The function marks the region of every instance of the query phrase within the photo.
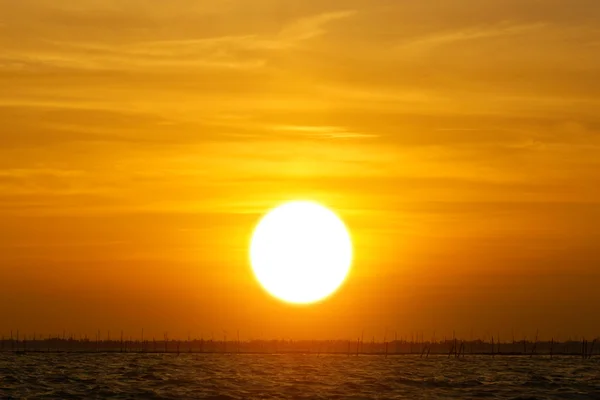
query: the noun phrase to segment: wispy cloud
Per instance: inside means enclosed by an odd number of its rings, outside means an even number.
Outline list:
[[[332,12],[309,17],[303,18],[289,25],[282,30],[279,35],[280,39],[287,43],[292,43],[313,38],[322,35],[326,32],[325,25],[333,21],[348,18],[356,14],[356,10],[348,10],[344,11]]]
[[[378,137],[379,135],[351,131],[345,128],[336,126],[309,126],[287,125],[277,126],[272,127],[273,130],[279,132],[288,132],[295,133],[308,138],[341,139],[369,139]]]
[[[334,21],[354,16],[355,11],[341,11],[320,14],[298,19],[288,24],[275,34],[255,34],[190,37],[173,39],[151,40],[141,38],[118,41],[101,41],[96,38],[74,38],[69,40],[54,38],[35,38],[36,44],[23,49],[13,47],[5,49],[0,57],[0,70],[34,70],[46,68],[57,68],[87,70],[140,70],[209,68],[224,69],[255,69],[265,66],[271,53],[284,50],[291,50],[301,42],[316,38],[326,32],[326,25]],[[30,33],[21,32],[26,38]]]
[[[548,25],[544,23],[516,24],[509,21],[505,21],[500,23],[492,25],[470,27],[451,31],[439,32],[405,40],[397,46],[398,49],[426,49],[440,45],[491,38],[507,36],[516,36],[543,28]]]

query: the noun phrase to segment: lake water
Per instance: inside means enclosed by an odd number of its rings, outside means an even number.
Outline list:
[[[398,356],[386,358],[379,356],[253,355],[222,355],[85,354],[29,354],[21,356],[5,353],[0,355],[0,398],[120,398],[178,399],[183,398],[212,399],[481,399],[600,399],[600,359],[583,360],[575,357],[548,358],[471,356],[461,359],[448,359],[444,357],[432,357],[423,360],[417,356]]]

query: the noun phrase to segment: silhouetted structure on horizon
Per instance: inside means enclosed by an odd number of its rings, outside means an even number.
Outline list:
[[[72,337],[59,336],[42,338],[33,336],[23,337],[18,335],[0,339],[0,352],[21,354],[32,353],[165,353],[181,354],[185,353],[204,354],[342,354],[350,356],[367,355],[391,356],[396,355],[414,355],[424,358],[434,355],[443,355],[449,357],[459,358],[471,355],[504,356],[513,355],[535,357],[576,356],[587,359],[600,355],[600,345],[597,339],[591,340],[558,342],[553,340],[549,341],[526,341],[496,342],[493,337],[488,341],[478,339],[466,341],[455,338],[441,341],[418,341],[398,340],[379,342],[373,340],[366,343],[360,338],[354,341],[348,340],[262,340],[239,341],[240,339],[227,341],[225,336],[221,341],[204,339],[170,340],[166,333],[162,340],[143,340],[124,339],[122,333],[119,340],[101,340],[99,332],[94,339],[84,338],[79,340]]]

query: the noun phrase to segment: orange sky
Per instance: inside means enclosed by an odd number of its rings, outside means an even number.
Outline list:
[[[0,0],[0,320],[0,331],[93,333],[97,328],[136,335],[143,327],[149,335],[211,336],[240,329],[241,337],[348,338],[360,335],[383,337],[386,328],[404,336],[416,332],[483,336],[493,333],[533,337],[539,327],[542,336],[597,335],[600,274],[600,5],[597,0],[465,0],[446,2],[427,0],[240,0],[218,1],[174,0]],[[290,307],[268,297],[253,279],[247,260],[248,237],[262,214],[283,201],[302,198],[323,202],[343,216],[355,239],[355,266],[345,286],[325,303],[305,308]]]

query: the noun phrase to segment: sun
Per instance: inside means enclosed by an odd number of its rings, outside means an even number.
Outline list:
[[[306,201],[296,201],[284,204],[274,209],[262,218],[254,231],[250,247],[250,257],[252,268],[257,279],[267,292],[279,299],[289,303],[304,304],[316,302],[327,297],[339,288],[349,273],[352,261],[352,244],[350,235],[344,223],[334,212],[317,203]]]

